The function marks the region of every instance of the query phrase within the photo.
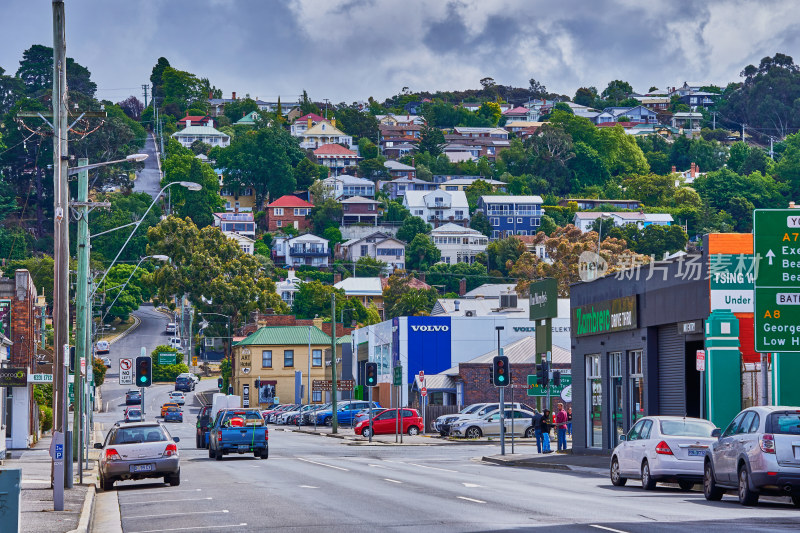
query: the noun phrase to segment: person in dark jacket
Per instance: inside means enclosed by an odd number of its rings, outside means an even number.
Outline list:
[[[550,432],[552,425],[551,412],[548,408],[543,411],[542,424],[541,422],[542,430],[542,453],[548,454],[552,452],[550,444]]]
[[[537,411],[536,411],[532,418],[532,425],[534,429],[534,433],[536,441],[537,453],[542,453],[542,427],[543,415]]]

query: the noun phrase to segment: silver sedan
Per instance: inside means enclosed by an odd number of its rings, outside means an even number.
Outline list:
[[[498,410],[479,418],[469,419],[458,422],[451,427],[450,435],[460,437],[473,438],[479,438],[483,436],[496,435],[500,435],[500,414]],[[511,435],[512,429],[512,418],[514,419],[513,428],[513,433],[517,436],[532,437],[534,433],[531,423],[534,413],[526,410],[509,410],[505,412],[505,428],[506,434]]]

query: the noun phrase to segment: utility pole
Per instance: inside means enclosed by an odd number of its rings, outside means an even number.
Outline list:
[[[774,160],[774,152],[773,147],[774,137],[770,136],[770,148],[769,155],[772,160]]]
[[[742,123],[742,137],[741,141],[746,143],[745,138],[745,125],[746,124]]]
[[[712,116],[712,129],[716,130],[716,116],[717,112],[711,112]]]
[[[332,417],[331,421],[332,433],[335,434],[338,432],[337,402],[337,374],[336,351],[336,335],[335,312],[335,292],[332,293],[331,310],[332,331],[331,336],[331,361],[332,389]]]
[[[76,304],[76,333],[75,337],[76,353],[74,388],[75,394],[75,404],[73,420],[73,458],[79,462],[79,475],[82,480],[82,463],[81,459],[82,443],[82,400],[83,394],[82,375],[80,361],[85,361],[88,367],[86,327],[88,323],[87,316],[89,254],[90,253],[88,219],[88,170],[82,170],[78,175],[77,211],[78,215],[77,227],[77,253]],[[88,166],[88,159],[82,157],[78,162],[78,166]]]
[[[146,108],[148,105],[148,91],[149,87],[147,84],[143,84],[142,86],[144,98],[144,107]]]

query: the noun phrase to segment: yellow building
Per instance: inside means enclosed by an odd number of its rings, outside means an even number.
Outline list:
[[[234,366],[232,380],[235,395],[240,395],[244,401],[244,386],[249,385],[249,406],[265,408],[274,403],[289,403],[300,402],[305,403],[309,400],[307,386],[309,373],[311,380],[325,380],[325,350],[331,350],[331,337],[315,326],[275,326],[273,327],[262,327],[236,344],[233,348]],[[295,382],[296,371],[302,372],[302,384],[306,390],[302,398],[296,397]],[[324,393],[318,391],[312,394],[311,403],[323,403]],[[259,391],[254,390],[256,378],[260,381]]]
[[[225,204],[225,212],[255,212],[256,200],[254,189],[251,187],[243,187],[238,189],[233,187],[226,187],[224,184],[224,178],[222,174],[218,173],[220,188],[220,194]]]

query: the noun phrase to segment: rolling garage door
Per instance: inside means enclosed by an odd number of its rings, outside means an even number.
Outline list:
[[[678,334],[677,323],[659,327],[658,332],[658,362],[659,376],[658,380],[659,392],[659,415],[665,415],[683,416],[686,414],[684,385],[685,375],[685,347],[684,338]]]

